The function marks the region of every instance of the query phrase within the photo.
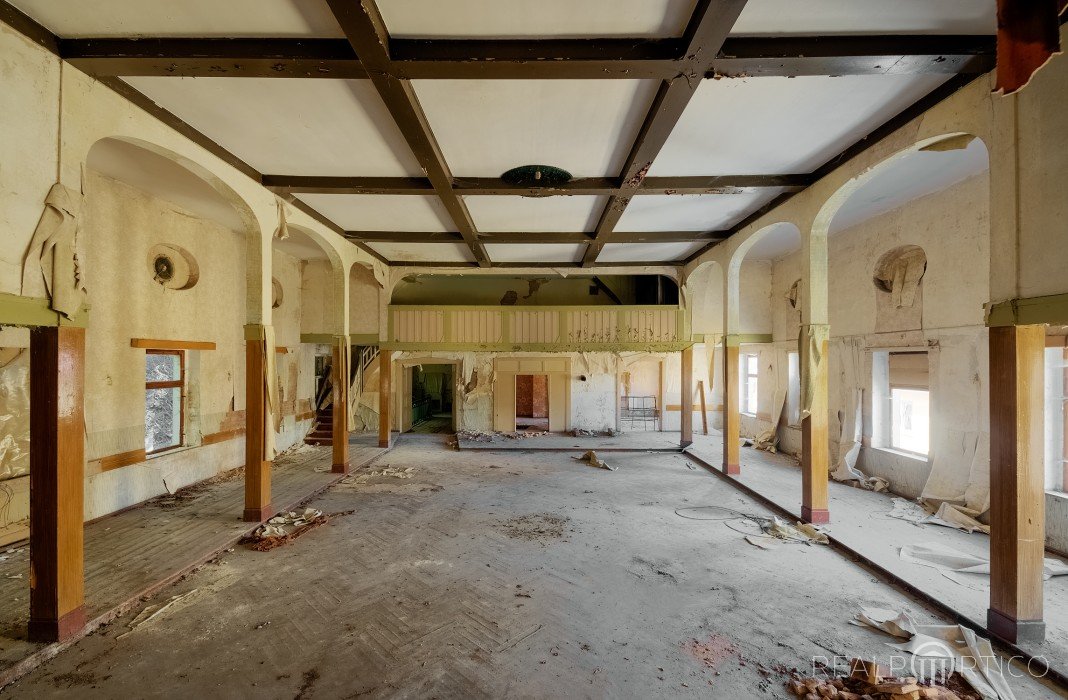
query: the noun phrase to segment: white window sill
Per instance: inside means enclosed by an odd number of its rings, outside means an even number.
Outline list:
[[[146,461],[147,461],[190,450],[200,446],[200,445],[188,445],[183,445],[146,455]]]
[[[1061,500],[1068,501],[1068,493],[1061,491],[1046,490],[1045,494],[1050,497]]]
[[[866,449],[873,450],[897,457],[909,459],[924,464],[929,464],[930,460],[928,456],[884,446],[873,446]]]
[[[740,415],[755,419],[758,415],[755,413],[749,413],[741,410]]]

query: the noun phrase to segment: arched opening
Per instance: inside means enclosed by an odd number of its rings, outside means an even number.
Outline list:
[[[829,373],[843,378],[829,397],[832,475],[840,480],[857,481],[913,497],[954,497],[984,512],[989,497],[984,477],[973,477],[975,459],[985,460],[989,420],[985,402],[974,400],[985,391],[986,335],[981,307],[989,297],[989,157],[984,141],[968,134],[952,134],[923,141],[894,155],[845,184],[823,205],[810,236],[827,240],[827,294],[824,303],[831,322]],[[959,444],[971,444],[971,459],[961,456]]]

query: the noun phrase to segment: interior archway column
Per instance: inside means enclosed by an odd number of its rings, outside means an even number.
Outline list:
[[[335,334],[332,345],[332,372],[334,379],[332,383],[332,472],[344,474],[349,472],[349,422],[351,374],[351,339],[349,333],[349,301],[350,287],[349,266],[333,259],[332,270],[334,277],[334,322]]]
[[[739,365],[740,337],[738,333],[740,321],[739,276],[738,264],[734,263],[725,266],[723,299],[724,307],[723,336],[723,451],[722,471],[726,474],[735,475],[740,474],[740,388]]]
[[[827,523],[830,519],[828,501],[829,458],[828,425],[828,385],[827,360],[829,337],[828,308],[828,259],[826,231],[813,228],[802,231],[802,288],[801,321],[798,345],[799,352],[802,444],[802,520],[812,523]]]
[[[275,512],[272,502],[271,487],[271,471],[274,448],[275,427],[270,402],[275,390],[274,374],[275,342],[274,327],[265,321],[271,320],[271,302],[272,230],[250,232],[247,247],[247,290],[248,322],[245,327],[246,361],[245,392],[245,501],[243,520],[250,522],[259,522],[270,518]]]

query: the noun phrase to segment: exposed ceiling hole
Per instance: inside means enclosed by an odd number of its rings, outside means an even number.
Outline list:
[[[552,186],[567,183],[572,179],[572,174],[564,169],[553,166],[533,164],[515,167],[502,174],[501,178],[507,183],[529,187],[541,187]]]
[[[167,244],[158,244],[150,249],[148,257],[152,272],[153,280],[168,289],[181,290],[193,288],[199,279],[199,267],[194,257],[188,251],[181,247]]]

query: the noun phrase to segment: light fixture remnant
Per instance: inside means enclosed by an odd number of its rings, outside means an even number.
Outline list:
[[[505,172],[501,177],[506,183],[528,187],[548,187],[568,183],[572,178],[572,174],[564,169],[547,165],[532,164],[515,167]]]

